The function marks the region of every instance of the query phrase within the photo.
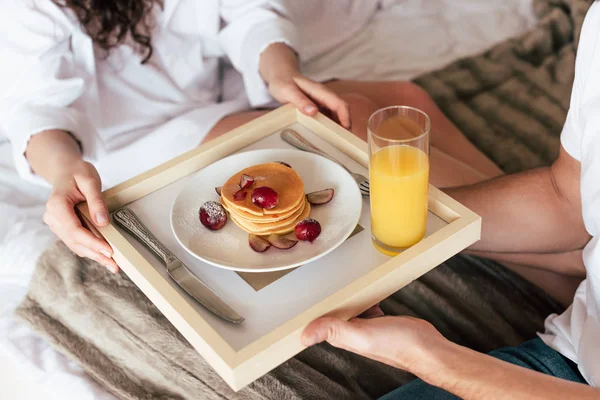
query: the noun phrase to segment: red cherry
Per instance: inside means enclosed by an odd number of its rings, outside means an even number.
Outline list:
[[[265,209],[271,209],[277,206],[278,202],[278,195],[273,189],[269,187],[263,186],[264,187],[259,187],[253,190],[251,197],[252,197],[252,202],[258,207]]]
[[[299,240],[312,242],[320,235],[321,231],[321,227],[318,221],[311,219],[305,219],[296,224],[294,231],[296,236]]]
[[[257,252],[262,253],[268,250],[271,246],[271,245],[268,241],[261,237],[253,234],[249,234],[249,244],[252,249]]]
[[[240,179],[240,184],[241,189],[245,189],[248,188],[253,185],[255,181],[253,177],[249,176],[250,175],[243,174]]]
[[[245,199],[247,195],[247,192],[243,191],[243,189],[238,190],[233,196],[234,200],[237,201],[241,201]]]
[[[279,235],[275,234],[272,234],[267,237],[267,241],[276,248],[280,249],[285,250],[292,248],[298,243],[298,241],[289,239],[284,236]]]
[[[334,189],[330,188],[319,191],[307,194],[307,201],[313,205],[319,205],[326,204],[332,200],[334,196]]]
[[[211,230],[218,230],[222,229],[225,225],[227,221],[227,215],[225,210],[222,205],[216,202],[212,201],[208,201],[203,204],[200,209],[199,214],[201,223],[206,227]]]

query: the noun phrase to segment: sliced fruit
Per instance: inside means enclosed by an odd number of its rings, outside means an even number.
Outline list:
[[[242,189],[238,190],[233,196],[233,199],[236,201],[240,201],[244,200],[247,196],[248,192],[246,192]]]
[[[292,168],[291,165],[285,162],[281,161],[276,161],[274,162],[285,166],[286,166],[290,168]]]
[[[305,219],[296,224],[294,231],[296,236],[299,240],[312,242],[320,235],[321,231],[321,227],[318,221],[311,219]]]
[[[334,188],[329,188],[323,190],[314,192],[307,194],[307,201],[313,205],[319,205],[326,204],[330,202],[334,196]]]
[[[299,241],[295,240],[289,239],[284,236],[279,235],[275,234],[272,234],[267,237],[267,241],[274,247],[280,249],[286,250],[291,248],[295,246],[298,242]]]
[[[206,227],[211,230],[218,230],[222,229],[225,225],[227,221],[227,214],[225,210],[222,205],[216,202],[212,201],[206,201],[201,207],[199,211],[199,215],[201,223]]]
[[[245,189],[248,188],[254,184],[254,178],[248,175],[244,174],[243,174],[240,179],[240,184],[241,189]]]
[[[252,202],[258,207],[265,209],[271,209],[277,206],[278,202],[278,196],[276,192],[271,188],[266,186],[262,186],[257,188],[253,190],[252,195]]]
[[[215,187],[215,190],[218,195],[221,196],[222,191],[222,187]]]
[[[249,244],[252,249],[257,252],[262,253],[268,250],[271,246],[270,242],[259,236],[253,234],[249,234],[248,238],[249,240]]]

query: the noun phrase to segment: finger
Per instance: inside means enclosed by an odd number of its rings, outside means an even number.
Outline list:
[[[53,230],[63,239],[60,233],[62,231],[68,231],[76,228],[81,227],[81,223],[74,210],[74,204],[73,202],[58,195],[51,195],[46,207],[46,211],[43,218],[45,223],[52,227]]]
[[[114,273],[118,273],[119,269],[118,265],[116,264],[114,260],[99,253],[79,243],[69,243],[68,246],[72,250],[79,256],[91,259],[104,266],[112,272]]]
[[[341,125],[347,129],[351,129],[350,110],[349,105],[336,94],[324,85],[313,81],[305,77],[299,77],[295,79],[295,81],[299,88],[311,97],[331,110],[335,112]]]
[[[379,306],[379,304],[373,306],[364,312],[360,314],[357,318],[367,319],[380,317],[385,315]]]
[[[309,346],[326,341],[334,346],[358,353],[364,353],[367,346],[365,335],[361,335],[360,327],[357,324],[343,321],[339,319],[330,317],[322,317],[310,323],[303,332],[301,338],[302,345]]]
[[[113,253],[111,246],[104,240],[96,236],[91,232],[87,229],[81,227],[71,232],[70,236],[73,241],[82,245],[85,247],[90,249],[103,255],[108,258],[112,257]]]
[[[95,225],[100,226],[106,226],[109,222],[108,212],[106,204],[101,192],[101,182],[98,176],[88,176],[76,179],[79,189],[86,199],[91,217]]]
[[[284,100],[290,102],[296,107],[303,113],[308,116],[312,116],[316,114],[318,110],[317,106],[304,94],[300,88],[294,84],[291,84],[283,90],[283,94]]]
[[[43,218],[46,224],[48,224],[55,233],[65,242],[78,242],[89,248],[101,253],[108,257],[112,257],[112,249],[106,241],[95,236],[88,230],[82,227],[81,222],[75,213],[73,206],[69,201],[50,200],[48,204],[48,209]]]

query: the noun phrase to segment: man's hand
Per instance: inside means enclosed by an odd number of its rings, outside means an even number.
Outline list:
[[[308,325],[302,335],[301,341],[306,347],[325,341],[332,345],[416,374],[418,366],[424,366],[430,359],[429,354],[437,348],[448,342],[431,324],[423,320],[411,317],[385,316],[376,306],[361,315],[366,318],[356,318],[346,322],[336,318],[328,317],[319,318]]]
[[[346,322],[335,318],[325,317],[319,318],[308,325],[301,336],[303,345],[308,346],[326,341],[332,345],[413,373],[424,381],[466,400],[474,400],[492,398],[496,399],[527,400],[534,398],[553,400],[561,400],[567,398],[590,399],[599,399],[600,389],[558,378],[508,363],[501,360],[458,345],[447,340],[428,322],[410,317],[379,316],[383,314],[376,306],[362,314],[363,318],[356,318]]]
[[[321,83],[315,82],[302,75],[299,70],[297,56],[288,46],[282,43],[273,43],[261,55],[259,71],[262,77],[267,84],[270,92],[275,99],[282,103],[291,103],[305,114],[311,116],[317,113],[319,107],[329,110],[342,126],[348,129],[350,128],[350,112],[348,104],[333,92]]]

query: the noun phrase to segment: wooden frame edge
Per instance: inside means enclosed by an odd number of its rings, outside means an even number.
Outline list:
[[[435,257],[426,260],[406,254],[399,255],[343,288],[256,341],[236,352],[235,366],[233,371],[236,391],[265,374],[257,370],[264,370],[265,364],[271,370],[305,349],[300,343],[300,335],[309,322],[321,316],[333,316],[346,320],[358,315],[372,305],[388,297],[397,291],[399,285],[404,286],[428,272],[460,251],[435,251],[437,247],[454,248],[465,248],[479,240],[481,228],[481,218],[475,215],[475,218],[467,217],[458,219],[445,227],[450,229],[443,233],[448,238],[431,246],[426,253]],[[272,357],[272,353],[291,354],[291,356]],[[268,350],[270,357],[260,355]],[[420,252],[413,247],[413,252]],[[426,242],[423,246],[430,246]]]
[[[167,301],[154,302],[154,298],[161,298],[164,292],[170,293],[170,298],[179,297],[179,292],[165,281],[163,277],[112,224],[105,227],[93,229],[98,233],[109,243],[114,250],[114,258],[119,266],[144,294],[182,334],[199,353],[208,354],[207,358],[216,363],[213,367],[218,374],[225,380],[229,382],[233,379],[232,371],[235,366],[235,359],[236,353],[230,345],[202,318],[193,318],[196,313],[192,306],[183,298],[176,304],[171,304]],[[83,204],[80,208],[80,212],[87,225],[93,226],[87,205]],[[195,331],[202,331],[205,337],[200,337]]]
[[[166,283],[164,279],[117,229],[112,225],[98,230],[115,249],[115,259],[124,271],[157,307],[232,388],[237,391],[264,374],[266,364],[269,371],[302,350],[299,339],[301,331],[310,320],[328,314],[347,319],[363,311],[358,304],[381,301],[374,294],[379,287],[392,290],[385,297],[398,290],[398,282],[388,278],[400,273],[397,265],[403,264],[402,273],[412,264],[416,278],[440,264],[432,262],[425,270],[418,266],[419,259],[412,256],[416,252],[422,252],[428,246],[427,252],[444,243],[464,248],[479,239],[481,223],[480,217],[438,189],[429,185],[429,209],[449,224],[402,254],[383,264],[267,334],[236,352],[202,317],[192,321],[185,317],[197,314],[186,300],[173,305],[169,302],[173,300],[180,300],[178,291]],[[288,104],[270,112],[215,139],[103,192],[111,212],[141,198],[253,143],[297,121],[366,168],[368,164],[367,144],[322,114],[310,118]],[[293,355],[265,360],[259,356],[267,350]],[[91,221],[86,203],[77,206],[84,219]],[[438,234],[445,234],[448,238],[432,246],[428,243],[438,238]],[[169,300],[165,300],[162,291],[169,293]],[[444,252],[442,260],[449,258]],[[415,278],[407,279],[403,286]],[[136,266],[130,261],[133,256]],[[201,327],[202,335],[197,333]]]
[[[111,212],[144,196],[160,188],[186,176],[198,170],[202,164],[207,165],[220,159],[267,136],[273,132],[272,126],[286,126],[296,122],[296,115],[295,108],[289,104],[274,110],[198,147],[182,154],[126,181],[104,191],[103,195]]]

